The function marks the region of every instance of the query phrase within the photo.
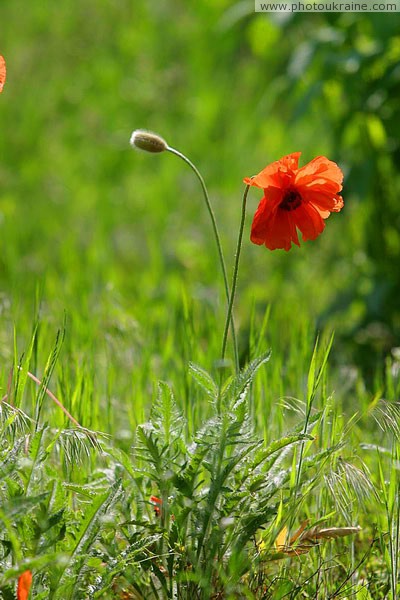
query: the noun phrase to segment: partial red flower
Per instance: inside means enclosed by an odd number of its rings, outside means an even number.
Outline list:
[[[154,512],[156,516],[160,516],[161,514],[162,503],[162,499],[159,498],[153,495],[151,495],[150,498],[150,502],[153,506],[154,508]]]
[[[30,590],[32,583],[32,574],[30,570],[26,570],[20,575],[18,579],[17,592],[17,600],[28,600]]]
[[[1,54],[0,56],[0,94],[3,90],[3,89],[6,79],[6,65],[4,57]]]
[[[246,184],[258,187],[263,189],[264,195],[254,216],[251,232],[251,241],[259,246],[263,244],[271,250],[282,248],[288,251],[291,247],[292,242],[300,246],[297,229],[301,232],[303,241],[312,240],[321,234],[325,227],[324,220],[328,218],[331,212],[339,212],[343,206],[343,200],[339,193],[342,189],[343,173],[337,164],[322,156],[318,156],[302,168],[298,168],[298,163],[301,153],[297,152],[286,156],[268,166],[257,175],[252,178],[248,177],[243,180]]]

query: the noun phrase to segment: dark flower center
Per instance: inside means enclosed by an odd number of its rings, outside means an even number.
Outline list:
[[[297,208],[302,203],[302,199],[300,194],[296,191],[291,190],[286,192],[283,199],[279,205],[279,209],[280,208],[284,210],[291,211]]]

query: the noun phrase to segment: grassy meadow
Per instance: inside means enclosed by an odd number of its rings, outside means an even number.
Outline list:
[[[396,600],[400,595],[400,307],[400,214],[400,17],[396,14],[256,14],[248,0],[185,0],[43,1],[2,0],[0,50],[8,65],[0,105],[0,598],[73,600],[100,599],[317,599]],[[330,217],[323,235],[287,252],[250,244],[250,224],[262,191],[250,189],[234,311],[240,369],[236,372],[231,336],[224,361],[219,360],[227,305],[217,250],[199,182],[185,162],[167,152],[156,155],[133,151],[128,141],[137,127],[156,131],[197,166],[206,182],[218,224],[230,282],[234,261],[244,187],[243,180],[288,153],[302,151],[301,166],[320,154],[338,163],[344,173],[344,210]],[[32,572],[31,590],[22,595],[22,573]]]

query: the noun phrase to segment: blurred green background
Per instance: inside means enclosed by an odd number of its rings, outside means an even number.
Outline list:
[[[356,367],[368,382],[400,344],[400,215],[400,16],[396,14],[254,14],[252,1],[120,0],[69,0],[30,2],[19,0],[1,0],[1,52],[7,60],[8,77],[0,102],[0,371],[3,390],[14,355],[25,353],[36,321],[40,320],[30,368],[40,374],[66,314],[66,334],[58,372],[58,394],[78,403],[98,396],[111,413],[129,411],[139,420],[159,377],[169,379],[185,395],[183,376],[189,359],[210,367],[218,356],[224,310],[224,297],[214,243],[197,180],[182,162],[168,153],[154,156],[131,151],[128,140],[133,129],[143,127],[156,131],[195,162],[209,185],[230,271],[234,255],[244,177],[254,174],[286,153],[302,150],[302,164],[322,153],[338,163],[345,173],[344,210],[330,218],[323,236],[287,253],[254,246],[248,241],[251,219],[262,194],[251,191],[236,309],[243,361],[248,357],[250,320],[259,327],[267,305],[272,309],[264,340],[285,366],[285,356],[295,357],[295,344],[312,344],[316,330],[336,330],[333,363],[346,380]],[[132,408],[122,408],[127,397],[134,399]]]

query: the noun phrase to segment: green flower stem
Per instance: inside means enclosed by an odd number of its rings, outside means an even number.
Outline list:
[[[221,354],[221,360],[223,361],[225,357],[229,327],[232,320],[232,315],[237,283],[240,257],[242,245],[242,241],[245,222],[247,198],[250,186],[247,185],[243,194],[241,218],[237,243],[237,246],[232,280],[231,293],[228,306],[224,331]]]
[[[192,170],[195,174],[200,183],[203,193],[205,202],[211,220],[213,231],[217,246],[220,264],[222,272],[227,302],[229,308],[230,294],[227,273],[221,241],[213,209],[210,202],[208,191],[202,176],[194,164],[183,154],[177,150],[168,146],[167,146],[166,150],[182,159]],[[239,365],[237,341],[232,310],[229,311],[229,322],[231,327],[234,351],[236,373],[239,371]],[[225,355],[226,348],[224,348],[224,353]]]

